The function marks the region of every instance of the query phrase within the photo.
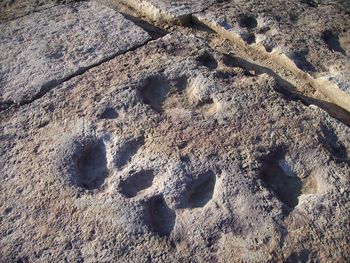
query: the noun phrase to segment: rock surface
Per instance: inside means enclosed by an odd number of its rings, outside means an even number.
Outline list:
[[[348,111],[341,118],[337,112],[327,112],[314,105],[329,105],[322,101],[308,99],[288,84],[284,74],[271,64],[269,69],[246,59],[249,53],[230,44],[235,52],[223,52],[224,44],[212,47],[215,41],[225,41],[211,32],[174,26],[171,33],[147,43],[148,35],[133,23],[126,21],[143,37],[139,47],[118,55],[64,81],[29,103],[17,107],[11,106],[0,113],[0,186],[0,230],[0,262],[309,262],[345,262],[350,256],[349,221],[350,211],[350,122]],[[127,41],[132,41],[134,34],[123,28],[108,33],[130,37]],[[112,18],[122,16],[95,3],[74,4],[92,6],[113,14]]]
[[[233,3],[225,3],[214,5],[201,14],[194,14],[199,17],[202,15],[209,20],[213,20],[225,27],[237,32],[249,44],[259,43],[263,44],[267,51],[272,52],[275,48],[282,50],[290,56],[303,71],[311,72],[321,72],[338,63],[346,63],[350,53],[350,46],[346,39],[350,33],[350,15],[346,13],[341,13],[333,5],[321,6],[314,8],[308,8],[299,1],[268,1],[236,1]]]
[[[187,23],[191,21],[191,15],[198,12],[202,11],[217,2],[216,0],[182,0],[178,1],[162,0],[122,0],[120,1],[130,6],[140,12],[141,14],[146,16],[153,20],[163,22],[178,23],[182,24]]]
[[[260,60],[271,67],[271,61],[276,67],[280,66],[289,71],[301,81],[318,90],[336,104],[349,111],[350,107],[350,80],[349,76],[350,66],[349,54],[350,50],[349,40],[350,32],[350,13],[340,11],[332,5],[320,6],[312,8],[298,1],[267,1],[236,1],[214,5],[201,14],[194,14],[194,19],[204,24],[235,43],[245,48],[254,56],[256,60]]]
[[[0,55],[0,77],[0,90],[3,103],[10,101],[20,104],[30,101],[40,94],[73,76],[80,74],[89,68],[122,53],[141,45],[150,39],[149,35],[140,28],[136,26],[115,11],[92,2],[93,3],[74,3],[70,5],[63,5],[44,10],[0,25],[0,47],[2,51]]]
[[[0,22],[3,22],[16,19],[26,15],[46,9],[47,9],[59,4],[72,2],[72,0],[3,0],[0,4],[1,11],[0,14]]]
[[[348,73],[350,69],[349,50],[350,20],[348,5],[341,2],[337,4],[325,3],[308,4],[295,0],[289,2],[281,1],[214,1],[203,7],[201,2],[183,1],[177,1],[172,4],[177,7],[173,10],[168,1],[141,1],[123,1],[128,5],[137,10],[141,14],[160,23],[187,24],[192,22],[204,25],[233,42],[239,49],[243,49],[247,56],[263,65],[276,70],[281,74],[286,74],[289,82],[300,89],[304,93],[312,93],[313,88],[323,95],[314,97],[327,100],[350,112],[350,79]],[[175,10],[185,10],[186,15],[183,17],[175,14]],[[204,7],[204,11],[200,12]]]
[[[65,83],[42,98],[24,107],[2,125],[4,137],[2,159],[4,176],[3,187],[8,194],[3,197],[3,206],[11,210],[3,219],[3,229],[12,229],[11,233],[3,235],[5,252],[30,256],[51,260],[49,253],[58,257],[60,251],[64,251],[57,260],[78,260],[79,254],[90,261],[108,261],[116,257],[121,260],[184,260],[194,252],[197,258],[215,261],[241,261],[281,260],[292,257],[294,253],[306,253],[303,248],[307,243],[308,255],[320,258],[332,258],[334,250],[338,251],[337,259],[346,258],[346,219],[349,214],[347,198],[350,190],[348,182],[349,168],[348,158],[350,129],[317,110],[293,101],[276,92],[277,84],[267,74],[255,75],[236,64],[235,58],[217,54],[198,39],[174,34],[167,36],[133,52],[123,55]],[[33,251],[30,245],[34,242],[53,243],[57,244],[43,251]],[[320,239],[335,243],[318,250]],[[30,234],[32,227],[40,229],[35,237]],[[138,246],[134,253],[124,247]],[[63,250],[70,241],[74,248]],[[27,152],[23,159],[16,152]],[[22,228],[13,229],[12,224],[19,224]],[[47,231],[55,231],[55,239],[51,236]],[[311,232],[314,236],[314,242],[308,237]],[[332,216],[338,220],[329,221]],[[52,113],[55,121],[49,118]]]

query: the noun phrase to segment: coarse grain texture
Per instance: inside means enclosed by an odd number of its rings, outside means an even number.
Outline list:
[[[11,261],[21,257],[42,261],[83,260],[87,262],[116,260],[122,262],[203,260],[225,262],[284,260],[308,257],[321,260],[340,260],[348,257],[347,222],[349,214],[349,128],[314,106],[306,106],[279,92],[277,82],[266,74],[254,74],[237,65],[233,66],[234,56],[229,58],[212,50],[200,39],[173,33],[94,68],[48,92],[46,96],[22,107],[2,124],[2,211],[2,236],[4,261]]]
[[[340,2],[336,5],[329,1],[288,2],[281,1],[229,1],[204,5],[202,1],[138,1],[155,5],[163,12],[171,14],[174,3],[191,18],[187,25],[173,25],[174,21],[148,17],[144,10],[131,9],[120,1],[101,0],[94,2],[65,3],[3,22],[0,41],[7,45],[2,66],[1,91],[8,101],[3,100],[0,123],[0,262],[346,262],[350,255],[349,225],[350,207],[350,115],[309,81],[319,79],[325,64],[347,64],[348,52],[339,32],[339,41],[342,51],[332,44],[334,32],[302,30],[304,26],[313,27],[307,19],[298,26],[285,22],[285,16],[295,12],[301,21],[308,12],[319,27],[324,13],[332,16],[332,23],[339,31],[349,30]],[[241,28],[257,36],[265,37],[268,31],[260,33],[261,20],[271,15],[271,28],[277,31],[276,43],[270,52],[258,43],[259,37],[249,44],[239,34],[233,40],[213,27],[214,31],[199,25],[199,21],[215,21],[224,15],[234,30]],[[61,59],[45,57],[45,64],[37,63],[44,57],[43,46],[57,41],[51,35],[66,40]],[[305,59],[313,65],[314,71],[299,66],[286,50],[298,51],[306,47],[311,51]],[[270,56],[281,47],[285,47],[283,56],[308,78],[303,78]],[[61,80],[43,91],[41,86],[53,79]],[[95,46],[94,51],[81,54],[76,48],[88,49]],[[27,43],[19,44],[17,37],[25,35]],[[322,44],[315,41],[317,32],[321,33]],[[298,37],[307,39],[308,43],[294,42]],[[31,78],[40,81],[31,86]]]
[[[87,3],[82,2],[56,6],[21,18],[0,24],[0,47],[2,51],[0,55],[0,91],[2,104],[10,102],[22,104],[32,100],[71,77],[82,73],[89,68],[99,64],[118,55],[141,45],[150,39],[149,35],[143,30],[135,25],[113,10],[93,2]]]

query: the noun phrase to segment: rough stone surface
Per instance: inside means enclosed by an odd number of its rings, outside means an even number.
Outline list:
[[[341,8],[333,5],[319,5],[311,6],[300,1],[243,1],[224,2],[214,5],[201,14],[193,14],[196,20],[212,28],[228,38],[237,36],[254,49],[258,57],[260,52],[258,47],[263,47],[264,51],[274,56],[276,52],[283,54],[292,62],[292,66],[288,65],[288,69],[292,69],[295,75],[301,75],[302,79],[306,79],[304,73],[309,73],[315,80],[319,78],[320,82],[313,85],[338,105],[349,111],[350,107],[350,80],[348,72],[350,71],[350,61],[349,57],[350,51],[349,39],[350,33],[350,16],[345,7]],[[286,59],[276,58],[279,64],[286,64]],[[325,79],[328,83],[326,89],[322,87]],[[340,97],[345,99],[339,102]],[[307,82],[313,84],[313,80]],[[337,94],[332,96],[333,91]]]
[[[41,93],[59,84],[66,79],[76,74],[80,74],[90,67],[109,59],[114,56],[139,46],[150,39],[149,35],[144,31],[113,10],[93,2],[89,3],[75,3],[53,7],[15,20],[0,24],[0,77],[1,75],[0,86],[1,97],[3,102],[12,101],[18,103],[30,101]]]
[[[0,4],[0,22],[3,22],[19,18],[20,17],[45,9],[50,8],[61,3],[66,2],[70,2],[72,1],[58,0],[3,0]]]
[[[216,0],[179,0],[175,1],[165,0],[122,0],[120,1],[134,8],[144,15],[148,17],[153,20],[164,22],[177,23],[186,23],[190,22],[192,14],[200,12],[217,2]]]
[[[215,0],[211,0],[207,1],[201,0],[197,1],[193,0],[179,0],[175,1],[165,0],[147,0],[144,2],[148,2],[163,11],[171,13],[175,16],[179,17],[185,15],[193,14],[194,13],[199,12],[216,2]],[[142,2],[142,0],[140,1],[138,2]]]
[[[17,19],[24,16],[47,9],[63,4],[68,4],[74,2],[82,2],[87,0],[78,1],[80,0],[2,0],[0,4],[0,22],[3,22],[12,20]]]
[[[349,41],[350,29],[350,14],[343,12],[331,5],[323,5],[316,7],[311,7],[298,1],[268,1],[236,1],[232,3],[225,3],[214,5],[202,14],[210,19],[218,22],[224,27],[228,27],[239,32],[246,41],[251,42],[248,44],[263,43],[270,52],[275,48],[281,49],[291,57],[302,70],[309,72],[319,72],[329,71],[332,66],[346,64],[345,66],[349,66],[350,45]]]
[[[307,261],[343,261],[349,257],[349,173],[350,129],[315,106],[307,106],[295,100],[267,74],[258,74],[248,69],[235,57],[217,53],[196,37],[177,34],[170,34],[138,49],[120,56],[66,82],[48,93],[42,98],[22,107],[13,114],[3,114],[1,125],[1,219],[2,261],[7,262],[26,259],[30,261],[139,262],[228,262]]]
[[[43,43],[57,43],[48,39],[57,29],[59,38],[68,42],[62,63],[57,65],[55,56],[46,57],[48,78],[58,79],[73,63],[78,68],[100,55],[100,60],[72,73],[43,92],[40,85],[27,90],[35,97],[21,105],[8,105],[0,114],[0,262],[346,262],[350,256],[349,222],[350,210],[350,113],[340,109],[312,88],[307,81],[321,72],[323,63],[346,63],[349,54],[336,51],[328,53],[322,43],[316,51],[316,40],[310,32],[284,20],[295,8],[300,16],[311,11],[312,17],[332,9],[335,26],[344,15],[332,1],[306,1],[312,4],[276,1],[260,1],[260,7],[253,1],[233,1],[215,5],[200,14],[193,14],[193,23],[186,26],[173,25],[174,20],[144,21],[145,17],[137,17],[143,10],[132,10],[119,1],[99,0],[100,4],[87,2],[50,7],[0,25],[7,33],[0,39],[10,46],[0,70],[18,66],[21,75],[30,70],[30,78],[41,78],[41,71],[34,71],[20,60],[27,56],[34,66],[40,53],[32,47],[43,47],[38,38],[43,31]],[[257,40],[269,33],[258,33],[260,17],[272,17],[272,28],[281,31],[272,52],[284,45],[283,35],[289,31],[297,38],[311,39],[306,45],[301,39],[298,46],[292,37],[284,43],[286,47],[300,48],[309,46],[315,60],[315,72],[302,71],[305,75],[293,74],[262,54]],[[200,17],[211,17],[209,21],[219,21],[225,15],[233,33],[239,27],[256,36],[255,43],[238,44],[197,24]],[[25,23],[34,37],[30,46],[18,43],[16,29]],[[26,89],[19,91],[18,87],[0,86],[2,94],[26,95]],[[82,46],[87,49],[97,44],[96,50],[83,56],[75,50]],[[11,82],[23,81],[27,88],[31,86],[22,77],[13,75]],[[186,1],[190,13],[197,2]],[[242,7],[240,14],[232,4]],[[119,11],[122,16],[101,4]],[[44,25],[43,13],[48,17]],[[341,30],[348,31],[346,24]],[[67,31],[68,24],[74,27]],[[62,19],[64,14],[71,18]]]

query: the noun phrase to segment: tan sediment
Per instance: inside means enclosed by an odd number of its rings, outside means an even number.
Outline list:
[[[209,20],[197,14],[177,16],[165,10],[163,10],[146,0],[121,0],[122,3],[129,6],[149,19],[162,24],[174,24],[183,25],[191,22],[208,27],[213,30],[222,37],[230,41],[242,49],[244,53],[255,62],[263,60],[268,61],[276,65],[280,69],[286,70],[288,72],[284,72],[283,77],[300,91],[303,93],[312,93],[313,88],[314,89],[321,93],[326,99],[349,112],[350,112],[350,95],[343,91],[334,83],[325,78],[315,78],[298,68],[294,61],[285,54],[276,48],[271,52],[267,52],[265,48],[262,44],[247,44],[238,33],[226,29],[213,20]],[[277,74],[280,70],[276,70]]]
[[[157,7],[148,1],[142,0],[120,0],[123,4],[127,5],[136,10],[141,14],[145,16],[149,19],[153,21],[156,21],[160,23],[171,24],[178,24],[182,25],[187,23],[191,21],[191,14],[186,15],[176,16],[172,14]]]
[[[267,52],[261,44],[256,44],[250,45],[245,42],[238,33],[226,29],[219,25],[214,21],[210,21],[198,15],[193,15],[192,19],[194,23],[200,24],[210,28],[223,37],[227,39],[243,49],[254,60],[256,56],[270,61],[282,67],[292,73],[297,79],[320,92],[332,102],[342,108],[350,112],[350,95],[341,90],[337,85],[324,78],[314,78],[309,74],[299,69],[295,63],[285,54],[275,49],[271,52]],[[288,79],[293,85],[298,86],[292,79]]]

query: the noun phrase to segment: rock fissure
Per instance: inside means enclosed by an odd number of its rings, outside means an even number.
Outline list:
[[[1,262],[236,262],[345,262],[349,257],[348,223],[349,207],[350,141],[349,112],[310,85],[310,77],[315,80],[329,73],[345,92],[347,80],[345,74],[349,52],[346,15],[331,5],[310,6],[299,1],[266,0],[262,1],[144,0],[97,0],[64,4],[0,24],[0,46],[5,52],[0,53],[0,92],[4,109],[0,114],[0,156]],[[52,1],[23,0],[9,0],[4,15],[12,17]],[[289,55],[285,66],[281,60],[281,54]],[[13,11],[22,4],[29,4],[23,10]],[[302,72],[288,68],[290,62]],[[219,31],[207,23],[213,23],[225,33]]]

